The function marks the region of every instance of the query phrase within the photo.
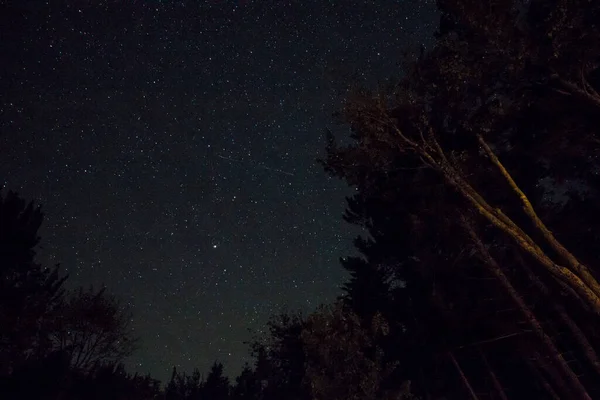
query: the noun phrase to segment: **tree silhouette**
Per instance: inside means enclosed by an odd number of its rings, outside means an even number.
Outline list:
[[[600,3],[587,0],[495,0],[437,0],[441,18],[434,48],[405,63],[405,76],[374,91],[358,88],[351,92],[337,117],[351,128],[351,143],[342,147],[329,132],[324,168],[356,188],[343,219],[365,229],[353,242],[360,255],[341,259],[342,266],[351,274],[340,300],[305,317],[300,314],[276,314],[267,325],[267,334],[250,342],[255,364],[245,366],[232,388],[220,362],[214,362],[204,382],[197,368],[190,376],[175,369],[163,393],[155,379],[128,374],[120,361],[132,352],[135,342],[127,326],[131,315],[103,290],[65,292],[58,268],[45,268],[34,261],[38,230],[43,219],[42,210],[12,192],[0,197],[0,398],[63,399],[294,399],[422,399],[595,398],[600,396],[600,320],[599,235],[594,226],[600,225],[600,173],[598,128],[600,116]]]
[[[77,369],[88,371],[100,364],[113,363],[119,363],[134,351],[137,339],[132,337],[130,326],[131,316],[116,299],[113,295],[107,294],[104,287],[96,292],[91,286],[87,291],[80,289],[67,293],[61,305],[53,316],[50,328],[50,336],[55,349],[64,350],[70,355],[71,365]]]
[[[34,206],[33,202],[27,203],[14,192],[9,191],[4,197],[0,192],[0,376],[9,374],[29,359],[44,357],[50,349],[45,330],[51,314],[60,303],[63,293],[62,285],[66,277],[59,277],[58,268],[46,268],[35,262],[35,249],[40,239],[37,234],[43,220],[43,214],[39,206]]]
[[[260,380],[258,380],[255,371],[246,362],[239,376],[236,377],[236,383],[232,390],[232,400],[253,399],[258,399],[261,393],[262,386]]]
[[[382,349],[377,343],[377,337],[389,335],[389,326],[380,314],[375,314],[370,324],[361,323],[360,318],[341,302],[329,307],[323,307],[308,317],[301,335],[306,355],[306,373],[304,383],[310,390],[311,398],[336,399],[406,399],[411,398],[407,385],[397,385],[403,382],[389,382],[396,367],[396,362],[386,362]]]
[[[66,398],[104,398],[151,399],[158,394],[158,383],[149,377],[130,376],[119,362],[133,351],[134,340],[128,328],[130,317],[114,298],[103,291],[83,290],[68,292],[62,287],[67,277],[59,277],[58,266],[52,269],[46,268],[35,262],[35,248],[40,240],[37,234],[43,220],[43,212],[31,202],[27,203],[14,192],[9,192],[4,196],[0,196],[0,397],[41,399]]]
[[[525,2],[499,1],[490,4],[475,1],[438,0],[442,16],[436,47],[411,64],[404,79],[375,93],[360,88],[350,96],[339,117],[351,126],[353,143],[341,148],[330,134],[325,168],[357,188],[357,194],[349,200],[349,221],[365,228],[370,238],[355,241],[365,259],[345,263],[358,272],[346,288],[355,311],[368,314],[385,305],[380,293],[368,293],[371,286],[386,291],[384,283],[389,281],[398,313],[390,322],[393,340],[385,350],[412,367],[404,371],[424,397],[442,395],[477,398],[485,390],[500,398],[515,394],[537,397],[559,393],[565,397],[589,398],[597,389],[597,334],[600,288],[596,276],[597,254],[591,254],[598,236],[587,225],[597,218],[597,141],[593,133],[598,121],[600,33],[591,16],[600,16],[600,6],[584,1]],[[568,181],[566,206],[551,198],[551,189]]]
[[[203,389],[204,382],[201,381],[201,376],[198,369],[194,369],[192,375],[188,375],[184,372],[179,374],[174,366],[171,379],[165,389],[165,399],[170,400],[197,400],[202,398],[201,394]]]
[[[212,366],[210,371],[202,388],[202,397],[208,399],[221,400],[225,400],[229,399],[230,387],[228,378],[223,375],[223,365],[219,363],[215,362]]]
[[[305,372],[305,356],[301,337],[304,321],[301,313],[280,313],[272,316],[267,325],[268,329],[266,335],[255,339],[251,344],[252,354],[256,357],[255,370],[256,376],[262,388],[262,398],[266,400],[277,399],[284,397],[290,399],[308,399],[308,393],[303,384]]]
[[[92,399],[97,400],[106,399],[127,400],[125,399],[138,400],[157,400],[165,397],[161,394],[159,381],[150,377],[149,375],[144,376],[132,375],[125,371],[123,364],[108,363],[100,366],[90,372],[82,372],[78,370],[72,370],[71,380],[75,382],[67,393],[65,397],[76,399]]]

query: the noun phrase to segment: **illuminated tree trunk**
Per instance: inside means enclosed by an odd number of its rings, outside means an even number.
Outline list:
[[[596,313],[600,315],[600,284],[591,273],[588,268],[584,265],[557,240],[537,215],[530,202],[500,161],[480,135],[477,136],[480,144],[492,162],[498,169],[509,185],[511,189],[519,198],[524,211],[538,231],[542,234],[546,241],[561,257],[567,266],[562,265],[556,262],[521,228],[499,208],[492,207],[476,189],[472,187],[464,176],[455,166],[458,162],[449,159],[435,137],[435,133],[425,117],[421,118],[424,126],[416,128],[420,135],[420,143],[406,136],[396,125],[383,106],[379,105],[376,112],[370,116],[367,110],[367,115],[375,122],[391,129],[396,135],[397,145],[402,151],[409,150],[418,155],[424,164],[441,173],[445,181],[454,188],[487,220],[514,240],[520,248],[533,257],[549,272],[574,290]]]
[[[563,306],[563,305],[557,302],[553,302],[553,308],[561,320],[567,327],[585,355],[589,362],[597,373],[600,375],[600,360],[595,350],[585,334],[577,324],[569,315]],[[549,296],[550,292],[547,286],[537,277],[521,257],[519,254],[516,254],[517,259],[527,273],[529,278],[544,295]]]
[[[495,260],[491,255],[468,221],[464,218],[463,225],[471,237],[484,263],[498,279],[507,291],[511,298],[517,305],[529,323],[535,333],[548,350],[549,354],[557,368],[561,370],[571,385],[572,389],[578,394],[578,398],[591,400],[591,398],[573,371],[558,350],[552,340],[546,333],[540,323],[537,319],[520,294],[516,290]]]
[[[577,258],[571,253],[556,239],[552,233],[540,219],[534,209],[527,197],[518,186],[511,176],[491,149],[481,136],[478,136],[478,140],[492,161],[497,167],[512,189],[518,196],[523,206],[523,210],[535,226],[542,234],[550,246],[554,249],[573,271],[578,274],[581,279],[596,296],[600,296],[600,285],[586,266],[579,262]]]

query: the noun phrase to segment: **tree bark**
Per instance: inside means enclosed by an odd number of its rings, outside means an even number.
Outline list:
[[[368,118],[393,130],[401,142],[401,150],[409,150],[418,155],[424,164],[439,172],[447,183],[453,187],[483,216],[490,222],[514,240],[518,246],[531,255],[547,270],[574,290],[587,302],[596,313],[600,315],[600,284],[586,267],[556,239],[550,231],[537,215],[530,202],[494,153],[480,135],[477,136],[482,146],[490,158],[510,185],[512,190],[519,196],[525,213],[555,251],[567,262],[568,268],[557,263],[521,228],[498,208],[492,207],[469,183],[446,156],[426,118],[422,117],[423,127],[418,127],[421,143],[408,137],[395,125],[394,121],[380,105],[373,114],[363,109]],[[423,131],[428,130],[427,138]]]
[[[585,283],[597,296],[600,296],[600,285],[588,268],[584,265],[556,239],[552,233],[538,216],[528,198],[516,183],[512,177],[489,146],[479,134],[478,137],[479,142],[482,146],[494,165],[496,165],[502,175],[509,184],[511,188],[518,196],[523,205],[523,209],[525,213],[530,219],[534,225],[542,234],[548,243],[568,264],[574,272],[576,272]]]
[[[598,355],[585,334],[573,319],[569,315],[564,306],[555,300],[548,298],[553,303],[553,307],[562,322],[565,324],[584,353],[589,362],[597,373],[600,375],[600,359]],[[530,279],[536,286],[540,292],[546,296],[550,297],[551,294],[549,288],[535,275],[531,269],[525,262],[519,254],[515,252],[517,260],[522,266],[524,268]]]
[[[464,218],[463,224],[468,233],[471,237],[484,263],[499,280],[505,288],[512,299],[520,309],[535,333],[546,347],[554,363],[562,372],[580,399],[592,400],[584,387],[581,383],[576,375],[569,366],[554,344],[552,340],[546,333],[540,323],[527,305],[522,297],[510,282],[508,278],[486,248],[470,223]]]

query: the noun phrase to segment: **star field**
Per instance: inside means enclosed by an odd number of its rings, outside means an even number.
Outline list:
[[[337,296],[345,276],[337,258],[352,253],[352,238],[358,233],[341,219],[349,189],[339,181],[328,177],[314,159],[324,151],[323,129],[333,124],[332,117],[350,76],[370,85],[397,72],[403,46],[428,43],[437,23],[433,1],[216,1],[12,1],[0,3],[0,178],[6,187],[42,204],[47,217],[42,230],[42,259],[49,263],[60,262],[72,285],[105,285],[132,309],[134,332],[142,338],[142,346],[128,363],[131,369],[166,380],[173,365],[189,372],[194,366],[204,370],[217,358],[231,375],[237,374],[248,354],[248,328],[260,329],[274,312],[299,309],[308,310]]]

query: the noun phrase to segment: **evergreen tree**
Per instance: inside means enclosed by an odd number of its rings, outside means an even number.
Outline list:
[[[202,388],[202,397],[206,399],[223,400],[229,399],[230,387],[228,378],[223,375],[223,364],[215,362],[212,366],[210,371]]]
[[[182,389],[178,383],[181,382],[177,379],[178,375],[176,368],[177,367],[173,367],[171,378],[165,389],[165,400],[181,400],[184,398],[184,394],[182,394]]]
[[[246,362],[240,374],[236,379],[236,383],[232,391],[232,400],[255,399],[259,399],[261,392],[261,382],[257,378],[255,371]]]
[[[203,385],[206,383],[202,382],[200,373],[198,369],[194,369],[192,375],[188,375],[184,372],[179,374],[174,366],[171,378],[165,389],[165,398],[175,400],[198,400],[202,398]]]
[[[265,336],[258,338],[251,343],[253,353],[256,359],[255,369],[257,378],[262,387],[262,398],[266,400],[277,399],[284,397],[291,400],[296,399],[309,399],[308,394],[303,384],[305,373],[305,357],[301,335],[304,324],[303,316],[299,313],[291,314],[281,313],[271,317],[268,323],[268,330]]]
[[[0,195],[0,376],[9,374],[30,358],[42,358],[50,351],[45,329],[50,315],[59,304],[63,295],[62,285],[67,277],[59,277],[58,268],[46,268],[35,262],[35,249],[40,239],[37,234],[43,220],[43,214],[39,206],[35,206],[33,202],[27,203],[15,193],[10,191],[4,196]]]
[[[377,294],[367,292],[374,282],[386,282],[389,268],[397,311],[386,353],[403,359],[410,369],[403,370],[424,397],[440,395],[477,398],[477,392],[492,391],[496,396],[551,397],[557,392],[566,397],[589,398],[597,389],[598,359],[596,355],[600,287],[596,279],[597,254],[592,254],[597,235],[587,225],[596,219],[597,162],[595,158],[599,82],[600,36],[596,20],[600,6],[587,1],[519,2],[503,0],[488,4],[476,1],[439,0],[442,17],[436,47],[413,62],[400,82],[380,91],[356,90],[339,116],[352,127],[353,144],[341,148],[330,135],[325,168],[357,188],[357,194],[349,201],[350,221],[366,228],[370,238],[356,241],[365,260],[346,263],[357,271],[348,286],[350,300],[361,314],[381,307]],[[560,185],[567,193],[567,204],[558,204],[549,193]],[[574,355],[577,364],[563,358],[564,352]],[[373,301],[373,305],[361,305],[361,298]]]
[[[130,317],[120,306],[114,297],[107,295],[104,290],[67,292],[61,287],[67,278],[59,276],[58,267],[52,269],[46,268],[35,262],[35,249],[40,239],[37,234],[43,220],[43,214],[39,206],[26,202],[13,192],[8,192],[6,196],[0,196],[0,398],[78,398],[151,399],[159,394],[158,382],[148,377],[141,377],[128,375],[118,362],[132,352],[134,342],[127,327]]]

